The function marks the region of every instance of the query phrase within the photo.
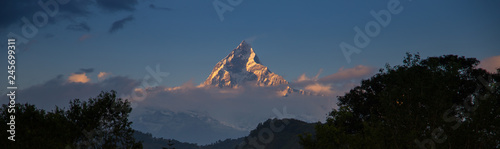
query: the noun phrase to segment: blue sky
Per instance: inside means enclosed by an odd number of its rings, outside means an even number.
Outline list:
[[[322,75],[332,74],[342,67],[349,68],[358,65],[366,65],[378,68],[383,67],[385,63],[400,64],[406,52],[420,52],[422,57],[454,54],[481,59],[500,54],[500,13],[498,9],[500,2],[492,0],[476,1],[400,1],[401,13],[392,15],[389,25],[380,29],[380,34],[372,38],[370,44],[359,53],[351,56],[352,62],[348,63],[338,45],[342,42],[352,44],[356,32],[352,29],[356,26],[363,28],[368,22],[376,20],[370,14],[370,10],[379,11],[385,9],[390,1],[321,1],[309,2],[293,0],[289,1],[254,1],[244,0],[234,7],[224,0],[219,0],[234,9],[223,13],[224,18],[222,22],[213,5],[213,1],[152,1],[141,0],[133,2],[129,5],[106,6],[96,3],[83,7],[88,13],[80,14],[61,11],[54,17],[50,17],[48,24],[40,28],[38,33],[30,41],[30,45],[21,44],[26,50],[19,52],[18,71],[20,87],[26,87],[49,80],[60,74],[68,75],[82,68],[92,68],[96,71],[88,75],[94,81],[99,71],[140,79],[146,74],[145,67],[160,64],[162,70],[170,73],[169,78],[162,85],[177,86],[191,79],[194,83],[201,83],[209,74],[214,65],[225,56],[243,40],[250,40],[261,61],[274,72],[284,76],[288,80],[294,80],[302,74],[313,75],[320,69],[324,70]],[[10,32],[21,34],[21,23],[19,18],[0,30],[5,35]],[[122,28],[110,33],[112,23],[129,16],[133,19],[124,23]],[[85,22],[89,30],[69,30],[68,26]],[[60,6],[61,10],[73,8],[68,4],[79,2],[75,0]],[[34,13],[27,13],[23,16],[31,17]],[[29,12],[43,10],[39,7]]]

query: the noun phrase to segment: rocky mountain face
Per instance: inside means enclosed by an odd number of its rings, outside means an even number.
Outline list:
[[[232,88],[236,88],[242,85],[271,86],[276,86],[288,83],[283,77],[272,72],[265,66],[260,63],[259,59],[253,49],[249,44],[244,41],[242,41],[239,46],[223,59],[216,64],[209,76],[203,84],[205,86],[228,87]]]

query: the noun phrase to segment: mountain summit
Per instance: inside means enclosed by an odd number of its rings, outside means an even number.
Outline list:
[[[209,76],[203,84],[203,86],[214,86],[222,88],[225,87],[236,88],[244,84],[248,85],[265,86],[276,86],[289,83],[282,77],[272,72],[265,66],[260,63],[259,59],[253,49],[249,44],[244,41],[242,41],[237,48],[233,49],[232,52],[223,59],[216,64]]]

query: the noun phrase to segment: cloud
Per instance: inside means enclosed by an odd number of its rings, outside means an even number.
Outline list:
[[[306,86],[304,89],[308,91],[310,91],[317,94],[324,95],[331,95],[335,92],[333,91],[332,90],[332,86],[330,85],[325,85],[317,83],[313,84],[311,84]]]
[[[111,74],[112,73],[103,72],[99,72],[98,77],[99,80],[103,80],[110,76]]]
[[[174,87],[165,87],[164,90],[167,91],[186,91],[191,89],[195,89],[196,87],[194,83],[193,84],[193,80],[190,80],[180,86]]]
[[[37,47],[34,45],[37,45],[39,43],[38,40],[34,39],[30,40],[29,40],[27,44],[19,51],[22,52],[26,52],[30,50],[34,47]]]
[[[92,68],[82,68],[77,72],[76,73],[76,74],[87,73],[91,73],[95,70]]]
[[[167,87],[159,87],[137,90],[137,92],[146,93],[146,98],[136,103],[139,105],[134,109],[142,109],[146,108],[153,109],[166,109],[177,112],[182,112],[195,111],[207,114],[216,119],[241,128],[251,129],[255,127],[258,123],[270,118],[278,116],[273,112],[273,109],[278,109],[281,111],[283,107],[287,107],[289,113],[294,115],[299,119],[311,122],[323,121],[327,113],[335,107],[336,99],[324,96],[309,96],[297,94],[293,94],[286,97],[278,96],[277,91],[281,88],[277,87],[256,87],[248,86],[232,89],[203,87],[197,88],[192,83],[188,83],[180,87],[175,89]],[[140,114],[136,112],[134,115]]]
[[[131,15],[129,16],[124,18],[116,21],[114,22],[109,30],[109,33],[113,33],[118,30],[124,27],[124,24],[133,20],[134,20],[133,16]]]
[[[60,9],[62,12],[66,12],[65,14],[61,14],[61,16],[68,17],[70,17],[67,19],[71,19],[75,17],[83,17],[88,16],[93,13],[89,10],[95,5],[95,2],[94,1],[84,0],[72,0],[68,3],[63,5],[60,5]]]
[[[135,5],[139,4],[137,0],[96,0],[97,4],[102,8],[106,10],[113,11],[118,11],[122,10],[127,11],[131,11],[135,10]]]
[[[30,21],[32,17],[37,11],[46,12],[42,8],[38,3],[38,1],[33,1],[11,0],[7,0],[3,1],[0,1],[0,16],[3,16],[0,22],[0,28],[6,28],[13,24],[21,23],[21,18],[26,17]],[[88,7],[94,3],[92,1],[84,0],[73,0],[68,3],[64,4],[56,3],[58,4],[59,12],[57,15],[57,19],[50,18],[49,22],[50,21],[63,20],[70,18],[78,17],[83,16],[90,14]]]
[[[90,80],[86,75],[86,73],[84,73],[78,74],[74,73],[68,77],[68,82],[75,83],[86,83],[90,81]]]
[[[128,78],[129,77],[119,76],[113,76],[111,77],[110,77],[101,82],[97,83],[96,83],[100,88],[107,89],[111,89],[115,90],[121,94],[128,94],[130,93],[136,88],[140,85],[140,82],[136,80]]]
[[[320,69],[316,75],[317,76],[315,76],[312,78],[307,77],[304,72],[300,77],[299,75],[299,78],[295,81],[298,82],[313,81],[317,81],[319,77],[320,74],[322,73],[323,69]]]
[[[91,30],[89,26],[88,26],[86,22],[80,22],[82,23],[75,24],[71,24],[66,27],[67,30],[79,31],[83,31],[88,32]]]
[[[183,138],[182,132],[176,134],[175,130],[179,130],[179,126],[190,126],[194,123],[199,125],[200,121],[193,121],[185,118],[179,119],[171,118],[176,116],[169,113],[187,113],[199,119],[206,123],[201,123],[203,127],[210,127],[210,124],[221,122],[224,126],[228,126],[234,130],[243,131],[239,136],[246,134],[260,123],[270,118],[294,118],[310,122],[324,121],[326,116],[335,107],[336,99],[324,96],[308,96],[296,94],[292,94],[286,97],[279,96],[275,93],[279,87],[257,87],[247,86],[234,89],[212,87],[202,87],[198,88],[188,83],[173,91],[168,87],[157,87],[140,90],[137,91],[147,95],[144,100],[134,102],[136,106],[134,107],[129,119],[134,122],[133,127],[138,130],[150,132],[159,137],[179,138]],[[214,131],[211,139],[184,137],[196,143],[211,142],[220,139],[224,139],[230,136],[228,132],[232,132],[227,130]],[[189,136],[203,136],[208,131],[198,131],[194,132],[188,131],[184,131]],[[157,116],[164,111],[172,111],[165,114],[170,116]],[[158,132],[172,132],[168,134]],[[174,129],[171,131],[165,131],[165,130]]]
[[[5,28],[14,23],[19,22],[22,17],[27,16],[32,16],[36,11],[41,10],[39,6],[36,2],[37,1],[23,1],[11,0],[7,0],[5,1],[1,1],[0,4],[0,14],[2,17],[2,21],[0,21],[0,26],[1,28]],[[29,18],[31,17],[26,17]]]
[[[159,10],[164,10],[169,11],[172,9],[165,7],[159,7],[153,4],[151,4],[150,3],[149,8]]]
[[[93,37],[89,34],[85,34],[79,37],[81,38],[77,39],[80,41],[84,41],[91,37]]]
[[[135,88],[140,85],[139,81],[125,77],[121,76],[117,76],[111,77],[105,80],[95,83],[90,82],[84,83],[78,83],[70,82],[65,79],[64,75],[59,75],[54,78],[49,80],[46,82],[19,90],[19,100],[16,102],[23,103],[27,102],[33,104],[40,108],[47,110],[53,110],[55,106],[62,107],[66,107],[69,105],[69,101],[75,99],[80,99],[85,100],[89,98],[97,96],[101,91],[107,91],[114,90],[121,94],[130,94],[133,90]],[[5,97],[0,97],[0,99],[8,100]],[[80,74],[82,78],[84,74]],[[74,74],[70,75],[74,77]]]
[[[118,97],[132,101],[133,110],[130,116],[135,125],[139,125],[148,126],[140,119],[151,114],[146,111],[158,111],[167,110],[176,112],[197,113],[206,113],[207,116],[224,123],[225,125],[244,130],[251,130],[259,123],[269,118],[281,117],[281,113],[288,113],[285,115],[291,115],[295,118],[311,122],[324,121],[327,113],[331,111],[335,107],[336,99],[328,96],[308,96],[297,94],[292,94],[287,97],[278,96],[276,92],[282,88],[278,87],[261,87],[243,86],[237,89],[226,89],[206,87],[196,87],[192,81],[188,81],[184,85],[176,87],[170,87],[160,86],[145,88],[140,88],[141,84],[140,81],[120,76],[113,76],[98,82],[91,82],[86,73],[80,74],[72,73],[67,81],[65,76],[61,75],[44,83],[19,90],[20,103],[28,102],[46,110],[52,110],[56,106],[67,108],[69,101],[73,99],[80,99],[85,100],[96,96],[102,91],[116,90],[118,93]],[[142,100],[134,100],[133,95],[140,95],[145,98]],[[80,80],[85,77],[85,83],[75,83],[80,81],[70,82],[71,79]],[[98,73],[97,76],[102,76],[109,73]],[[181,121],[179,125],[190,122]],[[92,72],[89,70],[83,70],[87,72]],[[7,97],[0,97],[4,99]]]
[[[319,81],[324,82],[332,82],[341,80],[345,80],[358,79],[366,77],[371,75],[374,74],[375,70],[374,68],[362,65],[359,65],[353,68],[345,69],[343,67],[338,70],[338,72],[331,75],[326,76],[320,79]]]
[[[488,71],[489,72],[493,73],[497,72],[497,69],[500,68],[500,55],[496,56],[494,56],[483,59],[478,66],[479,67],[484,69]]]
[[[80,18],[88,17],[92,17],[99,13],[96,8],[97,7],[101,8],[105,12],[113,12],[122,10],[127,11],[131,11],[135,10],[135,6],[138,5],[138,0],[72,0],[67,3],[63,4],[56,0],[52,1],[45,0],[39,2],[44,2],[48,5],[49,9],[55,10],[56,7],[49,2],[54,2],[57,4],[57,12],[54,17],[50,16],[48,19],[49,23],[46,25],[54,24],[61,21],[67,21],[74,22]],[[21,32],[21,27],[24,23],[20,19],[24,17],[31,21],[32,21],[33,15],[38,12],[46,13],[43,7],[38,4],[39,1],[13,0],[4,0],[0,2],[0,16],[2,16],[2,21],[0,21],[0,28],[4,29],[12,26],[16,28],[17,32]],[[68,25],[67,27],[68,30],[82,31],[91,31],[90,27],[84,22],[80,23]]]
[[[91,82],[85,74],[76,74],[72,73],[67,81],[63,75],[62,75],[41,84],[22,89],[19,94],[23,96],[19,102],[28,102],[46,110],[52,110],[55,104],[60,107],[66,107],[69,101],[76,98],[81,99],[86,99],[97,96],[102,91],[116,90],[120,98],[129,99],[133,93],[139,92],[144,93],[145,99],[140,101],[132,100],[134,109],[132,113],[136,116],[146,114],[141,112],[141,109],[166,109],[178,112],[194,111],[206,113],[211,117],[228,124],[251,130],[259,123],[271,117],[278,117],[273,110],[276,109],[280,111],[286,106],[289,113],[300,119],[312,122],[323,121],[326,114],[334,108],[336,100],[334,98],[323,96],[308,96],[297,94],[293,94],[287,97],[278,96],[276,92],[281,88],[277,87],[241,87],[237,89],[227,89],[203,87],[201,88],[197,87],[190,81],[179,87],[167,87],[161,86],[146,88],[139,88],[141,84],[140,81],[120,76],[114,76],[95,83]]]
[[[306,76],[305,73],[298,77],[296,81],[289,83],[292,87],[305,90],[314,93],[321,95],[333,97],[342,95],[360,83],[362,79],[369,77],[375,73],[374,68],[367,66],[359,65],[352,68],[345,69],[340,67],[339,71],[333,74],[320,78],[319,77],[322,71],[321,68],[315,76],[311,78]]]
[[[297,82],[311,81],[312,79],[308,77],[307,77],[305,73],[304,73],[300,76],[299,77],[297,80]]]
[[[255,43],[253,42],[259,38],[267,37],[267,34],[258,34],[260,35],[255,35],[245,38],[244,41],[250,44]]]
[[[243,40],[246,42],[250,44],[254,44],[252,43],[259,37],[257,36],[253,36],[249,37]]]

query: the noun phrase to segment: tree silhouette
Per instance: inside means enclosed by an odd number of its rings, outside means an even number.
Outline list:
[[[77,136],[75,145],[84,147],[105,148],[130,148],[137,144],[132,136],[133,132],[134,132],[128,119],[128,115],[132,109],[129,102],[116,97],[116,91],[112,91],[110,92],[103,92],[95,98],[92,98],[87,101],[81,102],[78,98],[70,102],[70,108],[66,114],[67,118],[74,124],[77,132],[81,132]]]
[[[498,148],[500,143],[500,87],[498,83],[500,79],[500,73],[493,74],[476,67],[479,61],[473,58],[466,58],[453,55],[447,55],[439,57],[431,57],[421,61],[419,55],[408,54],[401,65],[391,67],[387,65],[385,70],[381,69],[379,73],[367,80],[363,80],[361,84],[343,96],[339,97],[338,109],[332,110],[325,124],[317,124],[315,137],[309,134],[301,137],[301,144],[306,148],[434,148]]]
[[[56,109],[50,112],[38,109],[34,105],[26,104],[16,104],[16,142],[11,142],[6,139],[0,139],[0,148],[96,148],[142,148],[141,142],[136,142],[132,135],[134,130],[130,127],[131,123],[128,119],[128,115],[132,110],[128,101],[117,98],[115,90],[109,92],[102,92],[96,98],[92,98],[87,101],[81,101],[77,99],[71,101],[69,109],[66,111],[56,107]],[[8,109],[7,105],[3,105],[0,111],[0,118],[3,128],[8,128],[6,124],[9,119]],[[0,136],[7,138],[7,133],[1,133]]]
[[[162,147],[162,149],[174,149],[176,148],[172,146],[175,144],[171,141],[173,140],[168,140],[168,144],[167,142],[168,147]]]

